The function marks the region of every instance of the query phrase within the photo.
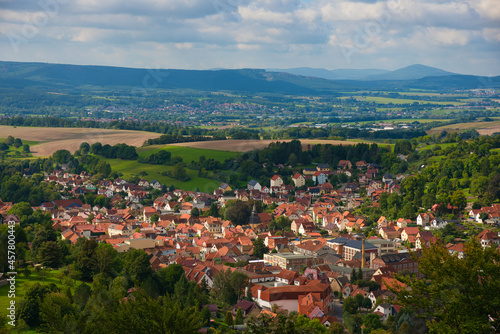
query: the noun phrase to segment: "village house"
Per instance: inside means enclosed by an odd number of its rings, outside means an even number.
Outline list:
[[[271,178],[270,182],[270,186],[271,188],[276,187],[280,188],[283,184],[283,181],[281,177],[279,175],[275,175]]]
[[[303,175],[298,173],[296,173],[292,178],[292,180],[297,188],[301,187],[305,185],[306,181]]]
[[[247,189],[251,191],[252,190],[256,190],[260,191],[262,190],[262,186],[261,185],[258,181],[254,180],[250,180],[247,186]]]
[[[327,241],[327,246],[333,249],[336,254],[341,254],[343,259],[346,261],[350,261],[354,256],[357,253],[362,251],[362,241],[350,239],[343,237],[338,237]],[[378,248],[372,245],[368,242],[365,242],[365,254],[374,253],[378,253]]]

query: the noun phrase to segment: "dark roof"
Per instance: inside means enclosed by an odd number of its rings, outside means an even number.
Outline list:
[[[258,181],[254,180],[252,180],[248,182],[248,185],[253,186],[257,185],[258,183]]]
[[[411,258],[411,255],[408,253],[386,253],[388,254],[381,255],[380,258],[382,260],[387,264],[390,263],[396,263],[400,262],[405,259],[410,258]]]
[[[241,306],[242,311],[246,313],[247,314],[250,312],[255,305],[255,303],[245,300],[241,300],[236,304],[235,304],[233,308],[236,312]]]
[[[328,242],[341,244],[347,247],[358,249],[360,252],[362,248],[362,241],[356,240],[348,239],[344,237],[340,237],[326,241]],[[377,249],[377,247],[365,241],[365,250],[370,250]]]

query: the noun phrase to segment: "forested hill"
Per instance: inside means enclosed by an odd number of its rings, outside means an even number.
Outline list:
[[[273,93],[299,95],[320,95],[355,89],[400,89],[404,90],[413,88],[441,90],[446,89],[466,89],[500,87],[500,77],[484,77],[460,75],[453,75],[407,80],[386,80],[366,81],[344,80],[329,80],[313,77],[307,77],[281,72],[267,72],[262,69],[206,70],[152,69],[142,69],[102,66],[92,66],[37,63],[0,62],[0,87],[21,87],[40,86],[53,89],[105,87],[128,87],[139,90],[151,88],[172,89],[190,89],[204,91],[235,91],[245,93]]]

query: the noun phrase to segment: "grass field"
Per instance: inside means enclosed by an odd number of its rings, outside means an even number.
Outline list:
[[[97,142],[113,145],[120,143],[124,143],[136,146],[142,146],[145,140],[159,137],[161,134],[149,132],[124,130],[85,128],[57,128],[27,127],[0,126],[0,132],[2,137],[6,137],[10,135],[16,138],[20,138],[25,141],[39,142],[30,148],[34,156],[49,156],[59,149],[66,149],[72,153],[76,151],[82,142],[86,142],[90,144]]]
[[[21,155],[23,152],[23,147],[15,148],[12,144],[6,154],[8,158],[24,159],[29,158],[34,156],[32,154],[28,154],[27,157],[22,157]],[[26,144],[30,146],[30,148],[38,143],[39,142],[34,141],[24,140],[21,138],[23,145]],[[6,138],[0,138],[0,143],[1,143],[5,142]]]
[[[238,153],[229,151],[225,151],[210,149],[205,149],[186,147],[177,146],[169,145],[157,145],[153,146],[140,147],[137,150],[139,157],[144,158],[149,156],[154,153],[164,150],[170,152],[172,157],[177,156],[182,157],[184,162],[188,163],[192,161],[199,161],[200,156],[205,156],[206,160],[212,158],[212,159],[223,162],[225,159],[237,157]]]
[[[142,171],[148,174],[139,176],[149,181],[157,180],[162,184],[169,186],[173,184],[176,187],[186,190],[195,191],[197,187],[202,192],[211,193],[219,187],[220,183],[214,180],[197,176],[199,172],[186,168],[187,174],[191,177],[191,181],[183,182],[163,175],[160,173],[173,170],[173,166],[143,164],[136,161],[115,159],[105,159],[110,165],[113,171],[119,172],[123,174],[125,178],[137,175]]]
[[[427,92],[400,92],[399,94],[403,96],[428,96],[439,97],[437,96],[444,97],[467,97],[467,95],[465,94],[446,94]]]
[[[19,303],[21,299],[25,296],[26,288],[26,283],[38,283],[47,285],[51,283],[55,284],[59,287],[63,286],[59,278],[55,277],[62,272],[59,270],[54,270],[50,271],[46,269],[44,275],[42,271],[37,273],[32,270],[30,271],[32,272],[29,278],[25,278],[24,275],[19,273],[16,277],[16,281],[15,288],[16,286],[15,295],[16,307],[19,307]],[[7,308],[10,302],[10,298],[8,298],[9,285],[5,285],[7,286],[0,287],[0,315],[7,315]],[[73,281],[74,283],[73,287],[71,287],[73,293],[76,288],[79,282]],[[45,278],[43,280],[43,274]]]
[[[380,147],[389,147],[392,153],[394,150],[395,144],[387,143],[382,142],[385,140],[372,140],[374,141],[359,139],[347,139],[347,141],[351,141],[355,143],[366,143],[370,144],[375,143]]]
[[[392,103],[393,104],[409,104],[414,103],[425,104],[448,105],[463,105],[464,103],[463,102],[451,101],[432,101],[418,100],[406,99],[392,98],[380,97],[370,96],[364,97],[358,96],[356,97],[358,100],[362,100],[370,102],[374,102],[384,104]]]

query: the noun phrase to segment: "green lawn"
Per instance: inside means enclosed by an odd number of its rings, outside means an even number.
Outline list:
[[[58,287],[62,287],[62,283],[60,281],[56,276],[57,274],[61,273],[61,270],[56,270],[50,271],[46,269],[45,272],[45,278],[43,281],[43,275],[41,270],[38,274],[31,269],[32,273],[29,278],[25,278],[24,274],[19,273],[16,277],[16,281],[15,288],[16,286],[15,295],[16,307],[19,307],[19,303],[25,294],[26,283],[33,283],[38,282],[41,284],[46,284],[55,283]],[[7,297],[10,286],[9,284],[0,288],[0,315],[7,315],[7,308],[9,305],[11,299]],[[76,281],[72,288],[72,293],[76,289],[77,283]]]
[[[234,158],[240,153],[234,152],[205,149],[194,148],[177,146],[169,145],[156,145],[152,146],[148,146],[137,148],[137,150],[139,157],[144,158],[149,156],[154,153],[156,153],[161,150],[165,150],[171,153],[172,157],[177,156],[181,157],[185,163],[189,163],[192,161],[199,161],[200,156],[205,156],[206,160],[212,158],[212,159],[223,162],[226,159],[230,158]]]
[[[23,146],[21,146],[18,148],[16,148],[12,145],[10,145],[6,155],[9,158],[28,158],[34,156],[30,153],[26,156],[28,157],[22,157],[21,155],[23,152]],[[23,145],[28,144],[30,147],[37,144],[39,143],[35,141],[22,140],[21,138]],[[5,142],[6,138],[0,138],[0,143],[1,143]]]
[[[191,180],[184,182],[165,176],[160,173],[172,170],[174,166],[143,164],[133,160],[105,159],[111,166],[112,170],[123,174],[125,179],[129,177],[137,175],[149,181],[158,180],[159,182],[168,186],[173,185],[178,188],[194,191],[198,188],[203,192],[210,193],[219,187],[220,183],[214,180],[197,176],[198,172],[194,170],[186,168],[186,172],[191,178]],[[142,172],[148,173],[146,175],[138,175]]]

